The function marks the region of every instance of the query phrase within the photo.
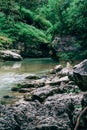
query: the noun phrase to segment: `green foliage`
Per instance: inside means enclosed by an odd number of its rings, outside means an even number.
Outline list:
[[[69,59],[69,55],[66,53],[65,52],[63,53],[59,52],[61,53],[58,53],[58,57],[60,57],[60,60],[64,60],[68,61]]]
[[[78,33],[83,33],[85,30],[86,32],[86,27],[87,19],[86,15],[87,9],[87,1],[81,0],[74,0],[74,1],[70,3],[70,7],[68,8],[67,9],[66,14],[67,12],[67,16],[68,20],[67,18],[68,25],[70,28],[70,30],[75,31],[73,32],[77,34]],[[83,32],[82,31],[83,29]]]
[[[45,31],[42,31],[38,29],[37,29],[33,26],[25,24],[27,23],[23,23],[19,22],[21,23],[16,23],[15,26],[18,30],[18,35],[21,42],[26,42],[30,44],[37,43],[37,42],[40,43],[49,43],[51,39],[50,38],[52,37],[49,36],[47,37],[44,32]]]
[[[25,23],[25,19],[28,24],[33,24],[34,18],[34,13],[28,9],[24,8],[21,9],[21,14],[22,18],[24,21]]]
[[[65,59],[67,60],[71,58],[72,59],[76,57],[78,60],[78,58],[82,58],[83,59],[87,57],[87,31],[87,15],[86,17],[87,11],[87,0],[6,0],[0,0],[0,33],[3,40],[0,40],[0,44],[3,45],[1,44],[16,43],[21,42],[28,45],[37,44],[39,47],[39,44],[48,43],[52,42],[53,38],[58,35],[71,35],[77,38],[78,42],[75,45],[78,51],[78,55],[73,55],[77,53],[75,52],[71,52],[65,53],[65,52],[61,54],[57,54],[58,56],[60,55],[61,59]],[[7,41],[6,39],[7,37]],[[10,40],[11,38],[11,42]]]
[[[12,44],[12,39],[8,38],[9,37],[4,34],[0,34],[0,49],[7,48],[5,49],[9,48]]]
[[[45,18],[39,15],[36,15],[35,19],[33,20],[35,20],[35,24],[36,24],[38,28],[40,28],[44,30],[46,30],[51,27],[52,27],[52,25],[50,21],[45,19]]]
[[[4,26],[5,20],[6,22],[5,14],[1,12],[0,13],[0,32],[1,30]]]

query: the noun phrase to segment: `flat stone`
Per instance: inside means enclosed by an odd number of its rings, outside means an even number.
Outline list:
[[[27,76],[26,79],[32,79],[32,80],[36,79],[40,79],[40,76],[39,76],[35,74],[31,74]]]
[[[69,80],[68,76],[64,76],[66,77],[59,78],[57,77],[51,80],[52,81],[47,81],[46,84],[53,85],[60,85],[61,82],[65,82],[65,83],[69,82]]]

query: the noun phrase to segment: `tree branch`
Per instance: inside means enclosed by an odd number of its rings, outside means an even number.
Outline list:
[[[77,130],[80,122],[80,120],[83,115],[86,111],[87,109],[87,105],[81,112],[77,119],[76,124],[74,130]]]

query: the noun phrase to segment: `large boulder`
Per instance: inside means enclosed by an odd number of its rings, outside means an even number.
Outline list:
[[[1,50],[0,53],[0,59],[4,60],[13,61],[21,61],[22,59],[22,57],[18,54],[9,50]]]
[[[73,120],[73,114],[72,114],[76,107],[81,105],[81,102],[83,95],[77,95],[73,94],[69,95],[65,94],[56,94],[56,95],[48,97],[43,103],[44,104],[40,104],[38,101],[30,102],[24,102],[18,103],[14,106],[8,106],[0,105],[0,129],[3,130],[73,130],[73,123],[72,118]]]
[[[73,73],[74,79],[76,83],[82,91],[83,91],[87,90],[87,59],[83,61],[79,64],[75,66],[74,67]]]

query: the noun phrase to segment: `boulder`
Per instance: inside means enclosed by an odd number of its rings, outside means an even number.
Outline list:
[[[37,80],[35,79],[40,79],[40,76],[39,76],[35,74],[31,74],[27,76],[26,79]]]
[[[82,91],[86,91],[87,89],[87,59],[83,61],[79,64],[75,66],[74,65],[73,75],[75,82],[79,87]]]
[[[21,61],[22,59],[22,57],[18,54],[9,50],[1,50],[0,53],[0,59],[4,60],[13,61]]]
[[[54,69],[55,69],[57,73],[59,71],[62,70],[63,66],[61,65],[56,65]]]
[[[43,104],[42,104],[37,101],[32,101],[34,102],[29,101],[18,103],[14,106],[8,106],[0,105],[0,129],[3,130],[7,130],[5,129],[12,130],[50,130],[70,130],[74,129],[72,120],[73,118],[73,114],[72,114],[76,106],[80,105],[81,103],[82,95],[78,95],[72,94],[71,95],[65,94],[56,94],[56,95],[48,97],[44,102]]]
[[[68,74],[68,76],[72,75],[73,71],[73,67],[72,66],[69,62],[67,62],[66,67],[63,68],[58,74],[61,76],[67,76]]]
[[[52,87],[48,86],[44,86],[46,87],[37,88],[37,89],[33,91],[32,98],[32,100],[40,100],[38,101],[42,102],[49,96],[51,96],[55,94],[56,93],[58,93],[58,89],[59,88],[55,87],[50,86]]]

